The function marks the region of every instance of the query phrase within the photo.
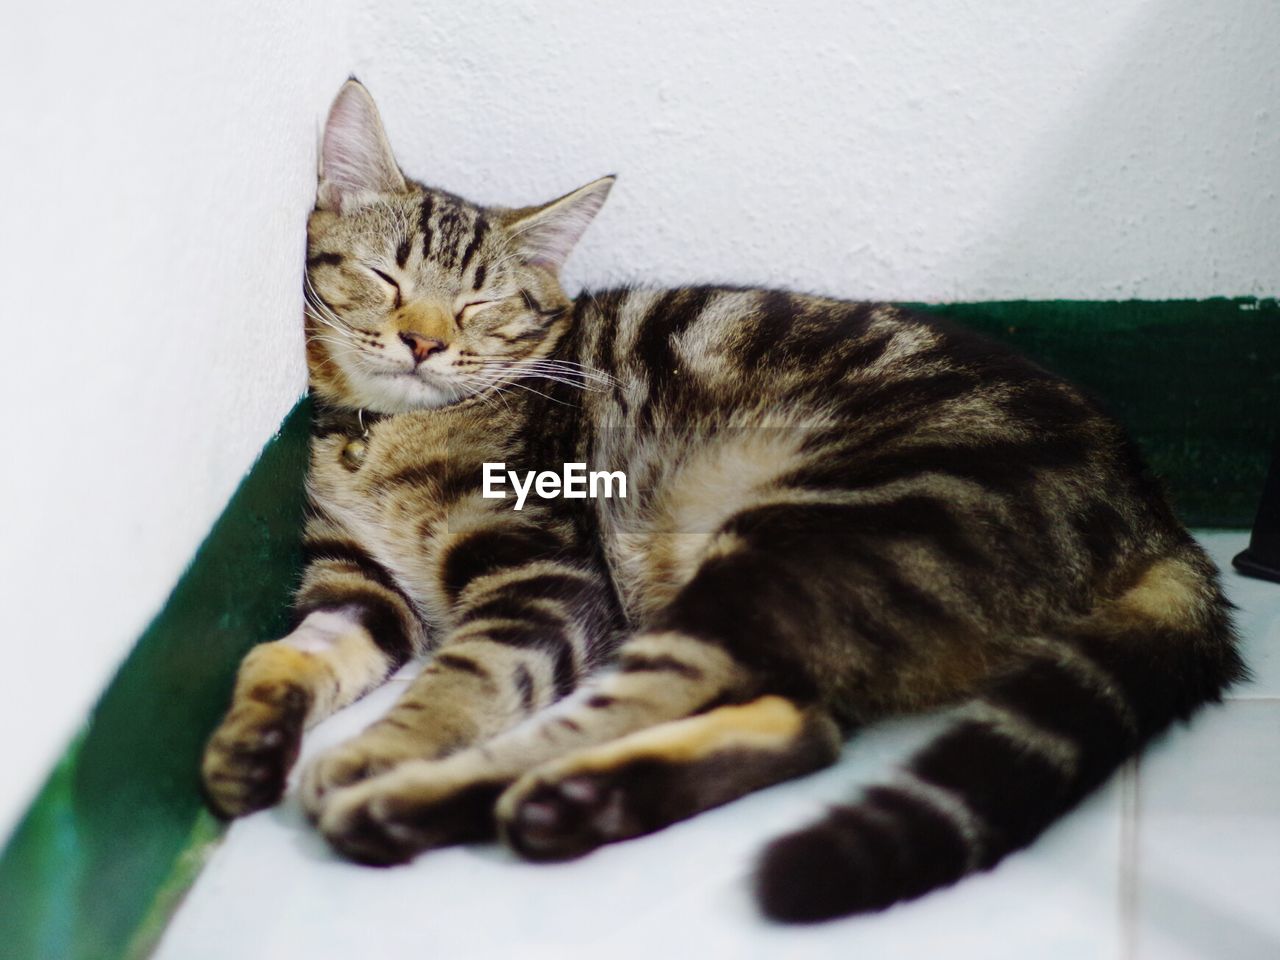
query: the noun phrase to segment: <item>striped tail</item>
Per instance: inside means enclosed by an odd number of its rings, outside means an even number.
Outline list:
[[[1170,556],[1152,563],[1129,589],[1062,634],[1033,642],[1030,657],[963,708],[958,723],[918,753],[894,782],[868,789],[857,803],[835,808],[812,826],[774,841],[764,852],[757,874],[757,891],[764,913],[779,921],[809,922],[883,908],[950,884],[972,872],[991,868],[1009,853],[1027,845],[1158,733],[1206,702],[1219,700],[1224,689],[1247,674],[1237,652],[1229,605],[1217,589],[1215,569],[1198,547],[1188,542]]]

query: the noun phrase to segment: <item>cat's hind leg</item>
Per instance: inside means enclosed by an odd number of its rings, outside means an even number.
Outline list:
[[[717,708],[706,713],[656,726],[546,764],[523,776],[502,795],[495,809],[500,833],[511,848],[531,860],[552,860],[579,856],[603,844],[647,834],[754,791],[829,765],[838,755],[842,736],[837,725],[821,708],[805,708],[778,696],[765,696],[745,704]]]
[[[616,668],[527,722],[482,745],[437,762],[411,761],[388,773],[331,795],[320,817],[320,829],[336,848],[359,860],[405,860],[422,850],[474,836],[485,823],[485,804],[534,767],[641,731],[721,706],[744,703],[769,693],[801,703],[836,704],[857,690],[869,714],[894,701],[901,662],[926,646],[908,640],[952,633],[950,623],[937,630],[942,612],[927,594],[904,585],[896,589],[895,570],[864,550],[862,523],[871,507],[842,512],[787,504],[745,512],[714,551],[708,551],[693,574],[641,632],[622,646]],[[886,598],[905,594],[911,600],[885,611]]]

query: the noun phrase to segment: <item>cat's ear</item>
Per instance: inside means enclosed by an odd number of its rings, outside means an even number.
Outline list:
[[[542,206],[514,211],[507,225],[511,235],[527,261],[558,272],[576,244],[604,203],[616,178],[611,175],[594,181],[562,197]]]
[[[330,109],[324,131],[320,155],[319,185],[317,192],[317,208],[342,212],[360,204],[372,195],[405,192],[406,184],[396,162],[374,101],[364,86],[353,78],[343,85]]]

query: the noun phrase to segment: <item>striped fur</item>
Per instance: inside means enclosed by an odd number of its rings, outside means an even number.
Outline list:
[[[278,798],[303,726],[359,695],[412,656],[430,655],[427,668],[389,715],[303,772],[303,803],[333,845],[358,861],[396,863],[432,847],[497,833],[531,859],[557,859],[652,830],[835,759],[839,732],[900,712],[960,703],[953,727],[889,781],[765,851],[757,885],[765,912],[781,920],[812,920],[886,906],[989,867],[1028,842],[1173,721],[1214,699],[1244,672],[1215,569],[1176,520],[1122,429],[1076,388],[988,340],[890,306],[738,288],[618,289],[566,298],[555,274],[609,189],[601,180],[541,208],[484,208],[402,178],[364,88],[348,84],[331,116],[324,150],[338,173],[323,178],[308,245],[309,361],[319,408],[309,481],[313,509],[297,631],[246,659],[230,714],[206,753],[205,784],[216,810],[237,815]],[[480,495],[483,462],[544,471],[571,461],[629,476],[627,499],[531,499],[522,511]]]

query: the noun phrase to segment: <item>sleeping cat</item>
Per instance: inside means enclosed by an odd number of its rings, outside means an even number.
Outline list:
[[[302,772],[301,801],[333,847],[362,863],[399,863],[433,847],[497,835],[528,859],[560,859],[655,830],[741,795],[832,763],[848,733],[885,715],[959,703],[952,726],[893,777],[764,850],[756,886],[763,910],[776,919],[802,922],[884,907],[989,867],[1032,840],[1157,734],[1244,674],[1215,568],[1178,522],[1123,431],[1073,386],[979,336],[887,306],[744,288],[620,289],[567,298],[556,275],[613,185],[604,177],[542,207],[485,208],[403,176],[366,89],[353,80],[337,95],[324,134],[316,209],[309,222],[307,355],[317,412],[309,479],[308,564],[296,600],[297,628],[244,658],[229,713],[208,744],[202,775],[212,808],[236,817],[279,800],[305,728],[376,687],[413,656],[430,655],[426,668],[388,715]],[[524,502],[483,496],[486,462],[523,476],[573,463],[626,475],[627,496],[566,497],[538,488]]]

